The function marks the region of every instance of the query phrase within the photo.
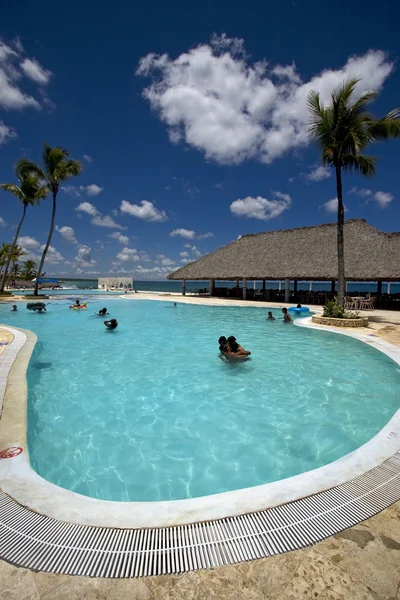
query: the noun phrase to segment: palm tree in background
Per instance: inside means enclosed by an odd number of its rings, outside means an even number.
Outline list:
[[[30,281],[35,277],[37,276],[37,264],[35,261],[31,260],[27,260],[22,263],[22,268],[21,277],[25,280],[30,280]]]
[[[376,157],[362,154],[368,145],[372,143],[400,136],[400,109],[394,109],[380,119],[375,118],[367,112],[367,106],[379,96],[377,91],[366,91],[357,98],[353,99],[353,92],[360,79],[350,79],[332,92],[330,104],[325,106],[321,104],[319,92],[311,91],[308,96],[308,105],[310,117],[309,126],[309,134],[316,142],[322,153],[322,161],[324,166],[335,168],[338,206],[337,222],[338,284],[338,292],[337,303],[343,306],[345,293],[344,224],[344,211],[342,185],[342,171],[352,171],[367,177],[374,176],[376,169]]]
[[[40,180],[37,176],[28,173],[24,175],[21,173],[17,165],[14,169],[18,180],[20,184],[5,183],[0,185],[2,189],[11,193],[23,204],[23,212],[16,231],[13,242],[9,247],[9,252],[6,260],[4,264],[4,269],[0,285],[0,294],[4,292],[8,272],[11,262],[15,263],[19,259],[15,257],[15,252],[20,231],[25,218],[28,206],[33,206],[39,204],[40,200],[45,198],[48,193],[47,187],[41,184]]]
[[[42,168],[33,162],[25,159],[20,159],[17,164],[17,167],[21,173],[38,177],[41,181],[45,183],[49,192],[51,192],[53,200],[51,223],[48,238],[44,248],[39,266],[38,273],[42,273],[43,267],[48,249],[50,245],[54,229],[55,221],[58,191],[60,182],[65,181],[74,176],[78,176],[82,170],[82,166],[80,162],[76,160],[70,159],[67,151],[59,147],[51,147],[45,143],[43,153],[43,161],[44,167]],[[34,295],[38,295],[39,277],[37,277],[35,282]]]

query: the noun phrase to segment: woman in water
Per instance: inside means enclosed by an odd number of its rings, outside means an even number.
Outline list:
[[[237,343],[235,336],[231,336],[227,338],[227,342],[230,352],[237,356],[247,356],[251,355],[251,352],[244,349],[241,345]]]
[[[117,319],[113,318],[113,319],[105,321],[104,322],[105,325],[108,329],[113,330],[117,328],[118,324],[118,323]]]

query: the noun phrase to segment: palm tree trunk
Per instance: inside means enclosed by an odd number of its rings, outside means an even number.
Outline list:
[[[26,214],[27,206],[24,202],[23,209],[23,214],[17,228],[16,232],[10,251],[5,267],[0,286],[0,294],[4,292],[5,285],[8,271],[12,258],[13,252],[18,240],[19,234]]]
[[[336,174],[337,192],[338,206],[337,229],[337,244],[338,266],[338,289],[337,302],[340,306],[344,306],[346,280],[345,277],[345,268],[344,245],[344,209],[342,191],[341,165],[336,165]]]
[[[42,255],[36,278],[34,290],[34,295],[37,296],[38,294],[39,279],[41,275],[47,252],[50,245],[54,229],[55,222],[57,193],[58,189],[54,189],[53,192],[53,202],[51,224],[50,229],[47,241],[44,249]]]

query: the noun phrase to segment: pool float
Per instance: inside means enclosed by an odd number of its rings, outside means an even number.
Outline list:
[[[305,312],[309,312],[311,310],[307,307],[303,307],[299,308],[295,307],[292,307],[288,309],[289,311],[299,313]]]
[[[78,306],[74,305],[70,305],[69,308],[75,310],[85,309],[87,308],[86,304],[88,303],[84,302],[82,305]]]

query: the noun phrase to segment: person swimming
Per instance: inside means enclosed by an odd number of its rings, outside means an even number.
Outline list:
[[[292,323],[293,321],[291,316],[288,312],[287,308],[286,307],[282,308],[283,317],[283,321],[288,323]]]
[[[251,352],[244,349],[241,345],[237,343],[235,336],[231,336],[227,338],[227,342],[230,352],[238,356],[247,356],[251,355]]]
[[[297,304],[296,308],[302,308],[302,306],[299,302],[299,304]]]
[[[113,318],[113,319],[105,321],[104,322],[105,325],[108,329],[113,330],[117,328],[118,324],[118,323],[117,319]]]
[[[267,321],[268,320],[275,320],[275,318],[272,313],[272,311],[268,311]]]
[[[14,304],[11,311],[13,312],[17,311],[17,305]]]
[[[99,309],[98,315],[101,316],[105,316],[109,314],[106,307],[105,307],[100,310]]]

